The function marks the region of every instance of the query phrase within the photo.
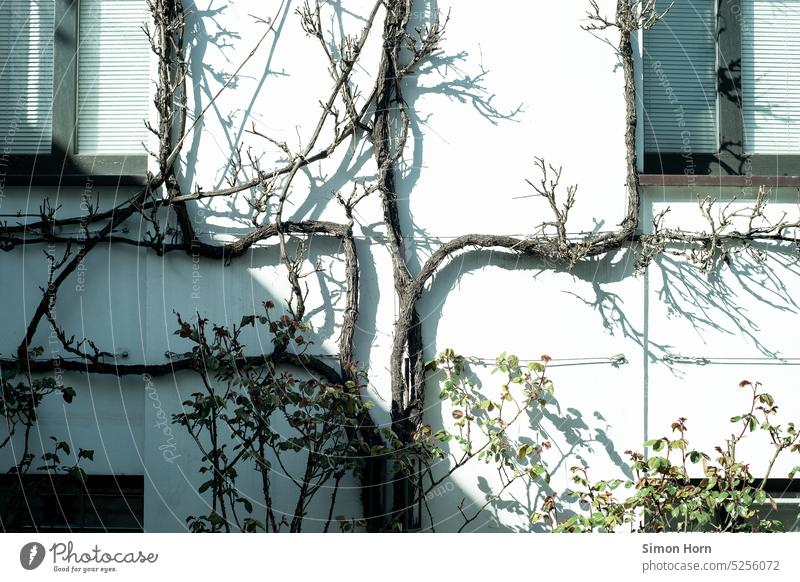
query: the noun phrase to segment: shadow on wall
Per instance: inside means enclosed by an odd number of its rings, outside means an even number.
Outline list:
[[[794,245],[770,245],[766,243],[754,243],[731,254],[709,273],[687,261],[686,257],[663,254],[656,257],[650,266],[646,292],[665,306],[670,317],[687,321],[700,336],[715,333],[741,337],[766,358],[785,357],[777,343],[782,339],[764,334],[763,325],[755,311],[758,306],[768,308],[773,316],[786,317],[799,315],[800,307],[793,293],[792,280],[800,282],[800,270]],[[638,278],[644,283],[644,275],[637,272],[638,249],[634,245],[617,253],[581,261],[570,272],[573,278],[591,284],[591,295],[567,289],[562,290],[596,312],[604,329],[610,334],[628,338],[647,351],[649,361],[666,365],[679,377],[680,372],[669,358],[678,348],[670,342],[660,339],[668,330],[650,329],[647,318],[643,326],[634,322],[627,310],[623,296],[607,289],[609,285],[631,278]],[[426,305],[426,337],[435,337],[444,298],[459,285],[463,276],[490,266],[511,270],[531,270],[537,275],[544,271],[566,272],[540,261],[501,252],[488,254],[479,250],[460,254],[437,274],[424,299]]]
[[[505,113],[493,104],[495,96],[484,85],[489,72],[481,63],[474,65],[468,51],[454,53],[438,52],[406,79],[402,97],[409,116],[412,152],[408,165],[398,178],[402,217],[408,217],[408,197],[418,179],[424,156],[422,134],[429,118],[415,110],[415,103],[423,96],[434,94],[445,96],[453,102],[470,106],[489,122],[513,121],[523,110],[522,104]],[[192,39],[188,57],[192,81],[194,109],[193,117],[197,117],[216,92],[229,78],[231,72],[218,70],[210,64],[206,53],[213,47],[224,56],[240,35],[219,25],[218,18],[227,8],[198,9],[196,1],[187,5],[187,37]],[[354,182],[375,178],[375,169],[370,167],[373,159],[368,143],[364,148],[348,150],[334,170],[319,164],[303,168],[302,172],[309,182],[309,192],[293,210],[292,219],[319,218],[332,199],[330,193],[349,188]],[[281,32],[285,26],[300,25],[289,17],[294,13],[291,2],[287,2],[275,27],[276,34],[270,35],[264,71],[246,105],[234,111],[223,112],[213,105],[205,116],[213,114],[220,126],[226,144],[232,153],[242,145],[244,134],[252,122],[253,108],[269,77],[289,73],[271,70],[270,65],[277,50]],[[203,122],[201,118],[186,152],[182,178],[185,188],[193,188]],[[411,27],[431,25],[438,9],[438,3],[434,0],[424,0],[414,3]],[[250,219],[230,201],[226,208],[207,209],[206,215],[224,217],[242,224],[243,231]],[[331,30],[340,36],[346,33],[344,18],[352,15],[337,1],[329,4],[333,11],[330,23]],[[229,176],[232,162],[227,160],[217,173],[220,177],[214,188],[222,187]],[[412,224],[403,226],[414,238],[425,237],[426,233]],[[368,235],[377,235],[383,223],[361,225]],[[439,81],[427,84],[420,81],[438,75]],[[239,64],[226,58],[232,71]],[[462,68],[476,67],[476,72],[464,72]],[[335,55],[338,50],[332,43],[328,49]],[[321,79],[327,88],[328,75],[321,75]],[[236,234],[238,229],[228,229],[229,234]],[[409,254],[416,249],[409,243]],[[235,91],[236,80],[229,86]],[[285,157],[275,163],[286,163]],[[211,34],[212,22],[216,31]],[[250,176],[237,176],[244,180]]]
[[[398,201],[403,231],[407,233],[406,248],[409,265],[413,270],[419,268],[418,258],[420,253],[431,254],[442,242],[414,221],[410,208],[410,200],[424,164],[425,155],[423,134],[426,130],[435,133],[430,124],[432,116],[416,109],[415,105],[425,97],[435,95],[445,97],[455,106],[460,105],[470,107],[478,115],[494,126],[504,122],[515,122],[524,109],[523,103],[504,111],[494,103],[496,95],[485,85],[490,72],[480,59],[475,63],[474,55],[465,50],[454,52],[448,50],[448,43],[444,43],[443,50],[435,52],[417,71],[406,78],[403,87],[403,99],[408,112],[411,154],[401,159],[401,171],[397,179]],[[432,25],[440,9],[437,0],[422,0],[414,3],[410,28]],[[442,13],[441,18],[448,16]]]
[[[415,104],[425,95],[437,94],[447,97],[455,103],[470,106],[490,123],[513,121],[522,110],[521,105],[505,113],[493,104],[494,96],[485,85],[488,69],[471,63],[472,57],[466,50],[452,54],[438,53],[415,74],[408,77],[403,96],[411,123],[411,160],[398,178],[399,201],[402,220],[410,222],[403,227],[410,234],[406,243],[410,263],[413,269],[416,253],[434,248],[426,239],[429,234],[412,223],[408,202],[423,163],[424,151],[422,134],[428,122],[426,117],[415,109]],[[188,54],[194,105],[193,118],[199,116],[205,103],[211,100],[216,90],[228,80],[231,73],[211,66],[210,50],[221,53],[233,71],[239,63],[224,57],[240,38],[239,34],[224,27],[220,22],[226,6],[202,8],[203,3],[189,1],[187,5],[187,38],[191,39]],[[332,200],[331,192],[348,190],[352,185],[375,177],[373,155],[367,140],[360,150],[350,149],[334,166],[318,164],[302,168],[302,174],[308,182],[308,191],[292,209],[292,219],[319,219]],[[291,16],[295,14],[292,2],[287,2],[265,47],[267,64],[245,107],[225,113],[213,105],[205,115],[214,115],[224,135],[224,142],[235,152],[252,120],[253,106],[270,76],[287,74],[282,71],[273,71],[270,65],[277,50],[281,32],[287,26],[300,26]],[[252,228],[251,217],[235,199],[217,199],[213,205],[201,202],[201,213],[206,224],[227,224],[223,227],[214,227],[228,235],[239,235]],[[357,242],[360,259],[362,296],[379,297],[379,287],[371,244],[382,241],[383,222],[359,225],[367,240]],[[361,305],[357,342],[360,361],[369,361],[369,352],[375,333],[377,301]],[[203,120],[200,120],[186,151],[181,178],[186,191],[194,187]],[[432,23],[438,9],[436,0],[423,0],[414,4],[412,27]],[[331,30],[341,36],[346,33],[344,18],[351,15],[338,1],[328,4],[332,9]],[[332,286],[329,297],[333,299],[342,293],[341,285],[321,273],[319,283]],[[230,168],[230,161],[217,171],[221,177],[215,187],[222,186]],[[330,328],[330,310],[326,308],[326,329]],[[466,73],[461,68],[476,67],[478,71]],[[437,82],[425,83],[423,79],[438,77]],[[328,48],[335,53],[337,48],[332,45]],[[261,253],[261,249],[253,249],[253,254]],[[310,49],[318,49],[309,41]],[[310,246],[321,244],[312,240]],[[235,90],[236,80],[230,87]],[[327,75],[320,78],[329,81]]]
[[[547,408],[530,412],[522,439],[549,440],[555,445],[548,456],[548,470],[553,474],[568,475],[570,467],[602,464],[607,467],[613,466],[623,475],[631,477],[630,468],[611,439],[603,411],[589,411],[571,407],[563,407],[554,397]],[[572,516],[566,493],[570,483],[553,481],[549,484],[541,480],[506,494],[500,499],[490,500],[499,487],[488,480],[494,473],[493,468],[476,477],[478,490],[485,496],[485,500],[474,500],[465,506],[465,511],[474,511],[488,501],[487,507],[465,527],[464,531],[545,531],[543,524],[530,524],[528,517],[539,510],[545,498],[555,494],[560,503],[559,512],[560,520]],[[456,257],[436,274],[420,304],[425,337],[438,338],[445,300],[461,283],[463,277],[491,266],[511,271],[530,271],[535,279],[544,272],[566,272],[566,270],[538,259],[523,257],[504,252],[469,251]],[[561,291],[596,309],[607,332],[611,335],[620,334],[643,346],[645,336],[627,314],[622,296],[605,290],[606,286],[634,276],[636,256],[630,248],[618,253],[581,262],[570,273],[575,279],[589,283],[596,297],[589,301],[568,288]],[[473,496],[450,480],[432,492],[431,506],[435,531],[457,531],[465,523],[457,504]],[[425,422],[431,424],[434,431],[442,427],[444,421],[435,383],[429,381]],[[425,359],[435,358],[435,347],[427,345]],[[473,374],[471,379],[480,385],[480,380]],[[477,467],[481,461],[472,460]],[[498,387],[486,386],[490,391]]]
[[[518,426],[508,429],[523,432],[523,436],[515,437],[518,445],[541,446],[545,441],[551,445],[541,456],[552,479],[532,478],[526,476],[507,489],[503,489],[502,478],[508,479],[508,469],[490,459],[486,463],[475,457],[456,471],[456,480],[451,477],[427,493],[421,511],[424,531],[544,532],[550,530],[544,523],[530,523],[530,515],[541,511],[546,497],[555,496],[559,520],[563,521],[574,515],[573,499],[568,492],[571,484],[562,477],[570,474],[570,466],[588,466],[590,458],[594,464],[602,457],[627,478],[634,478],[630,468],[608,436],[609,426],[602,414],[595,410],[588,419],[584,412],[572,407],[563,407],[555,397],[549,397],[545,407],[528,407]],[[424,420],[430,424],[433,432],[445,427],[436,382],[430,381],[427,395],[429,403]],[[472,381],[481,392],[494,392],[501,382],[499,378],[492,384],[484,387],[472,364],[467,370],[465,379]],[[451,466],[448,460],[432,467],[433,479],[446,475]],[[457,482],[464,483],[475,477],[477,491],[466,492]],[[444,444],[446,458],[451,455],[460,456],[462,449]],[[475,441],[475,449],[483,442]],[[478,491],[483,497],[474,498]]]
[[[676,317],[687,319],[698,332],[711,331],[742,335],[766,356],[777,356],[778,350],[760,332],[759,324],[742,304],[740,292],[783,313],[796,313],[798,307],[787,287],[768,265],[750,260],[742,254],[723,265],[733,278],[717,273],[706,274],[679,257],[661,255],[649,269],[657,269],[662,281],[656,295]],[[410,216],[409,201],[424,162],[423,134],[430,118],[414,108],[422,96],[437,94],[450,98],[453,102],[470,106],[490,123],[514,121],[522,106],[505,113],[492,104],[494,97],[484,84],[489,71],[481,67],[475,74],[461,74],[459,68],[469,62],[470,54],[464,52],[438,54],[409,79],[403,95],[411,123],[411,156],[398,181],[400,209],[409,236],[406,249],[410,258],[432,250],[437,243]],[[635,276],[636,248],[580,262],[571,272],[574,277],[591,284],[591,296],[585,297],[573,291],[563,290],[594,309],[607,332],[627,338],[645,350],[651,362],[659,361],[680,372],[662,358],[675,347],[658,339],[658,330],[647,330],[647,319],[640,330],[628,314],[622,296],[606,289],[607,284]],[[293,218],[319,218],[331,199],[331,192],[347,188],[354,180],[373,177],[371,150],[351,151],[332,172],[310,167],[303,170],[309,184],[308,196],[295,208]],[[239,36],[225,29],[208,35],[204,20],[211,21],[226,8],[197,11],[192,2],[193,14],[189,24],[189,37],[195,39],[189,55],[194,85],[196,107],[212,97],[211,82],[221,85],[227,80],[226,74],[206,65],[205,53],[211,45],[223,52]],[[544,421],[554,425],[568,445],[559,463],[571,457],[579,458],[593,446],[602,447],[614,464],[624,471],[626,467],[603,428],[591,428],[582,412],[568,407],[562,414],[530,419],[530,429],[537,432]],[[501,253],[466,252],[440,271],[427,294],[443,296],[453,289],[464,274],[492,265],[508,269],[540,271],[553,266]],[[227,143],[234,152],[250,120],[254,101],[270,75],[283,74],[270,70],[269,64],[292,6],[288,2],[276,27],[277,35],[272,39],[267,64],[249,103],[240,111],[227,114],[211,108],[224,130]],[[542,489],[508,501],[499,501],[476,523],[496,521],[499,510],[521,515],[532,512],[548,489]],[[375,333],[376,305],[361,305],[359,354],[369,362],[369,346]],[[379,287],[368,244],[359,244],[363,267],[371,270],[362,280],[362,295],[376,298]],[[343,293],[333,277],[322,275],[320,281],[325,297],[325,323],[322,331],[334,333],[333,318],[327,303]],[[184,179],[192,184],[201,134],[196,131],[187,155]],[[435,0],[415,3],[415,16],[422,24],[430,22],[438,7]],[[795,249],[785,248],[774,254],[779,265],[795,275],[800,274],[792,257]],[[250,221],[229,202],[229,208],[210,210],[208,215]],[[438,304],[426,321],[426,337],[435,337],[442,308]],[[362,232],[379,238],[382,223],[361,224]],[[339,2],[332,3],[341,34],[343,10]],[[481,476],[477,486],[488,495],[492,486]],[[439,73],[443,80],[427,86],[421,81]],[[601,412],[594,412],[594,419],[602,421]],[[453,499],[464,492],[451,491]],[[411,268],[418,267],[411,258]]]
[[[764,355],[763,364],[779,363],[772,358],[797,355],[780,353],[782,337],[769,333],[761,308],[765,308],[771,319],[796,317],[800,310],[792,292],[794,282],[800,282],[800,270],[793,245],[771,246],[766,244],[753,246],[731,255],[715,272],[706,273],[682,256],[659,255],[649,268],[650,290],[643,274],[637,274],[637,250],[635,246],[610,255],[582,261],[569,272],[574,279],[588,284],[559,291],[594,309],[608,335],[627,338],[646,351],[649,362],[663,365],[678,379],[684,376],[680,361],[669,358],[681,349],[659,338],[671,337],[669,328],[650,329],[650,312],[642,320],[640,303],[636,303],[636,313],[630,314],[623,296],[607,288],[623,280],[639,278],[633,294],[645,293],[666,308],[670,317],[690,324],[699,336],[721,334],[738,338]],[[545,271],[566,272],[542,261],[500,252],[490,253],[475,251],[460,254],[436,275],[420,305],[426,337],[437,338],[444,301],[461,283],[463,277],[491,266],[512,271],[529,270],[535,278]],[[535,435],[545,423],[554,428],[567,445],[558,466],[572,458],[572,464],[590,464],[602,457],[624,472],[629,470],[604,427],[592,426],[602,419],[602,411],[589,412],[572,408],[562,409],[556,400],[553,411],[531,419],[529,430]],[[500,531],[514,526],[503,525],[502,512],[520,516],[530,514],[552,490],[540,483],[519,496],[493,502],[469,528]],[[457,502],[440,502],[445,517],[434,511],[440,526],[446,530],[460,527]],[[444,422],[434,387],[429,385],[426,422],[438,428]],[[469,493],[450,483],[449,490],[434,491],[434,495],[446,493],[452,498],[469,499]],[[478,477],[477,487],[489,498],[496,489],[483,477]],[[427,345],[425,359],[435,357],[435,347]],[[581,324],[591,326],[590,319]],[[762,258],[769,251],[768,261]]]
[[[233,41],[240,40],[240,35],[219,25],[218,18],[227,7],[198,9],[195,2],[190,2],[187,8],[187,37],[192,39],[188,57],[193,84],[194,118],[198,117],[217,92],[231,77],[232,71],[241,63],[232,61],[224,55],[233,47]],[[266,52],[264,69],[245,106],[225,112],[213,104],[205,116],[214,115],[225,144],[233,157],[244,144],[244,137],[253,122],[254,107],[270,76],[287,76],[289,72],[272,70],[271,66],[277,52],[282,32],[286,26],[299,26],[299,20],[289,18],[296,15],[291,1],[286,1],[268,41],[268,47],[259,49]],[[303,168],[301,172],[309,181],[309,191],[301,203],[293,208],[291,219],[318,219],[332,198],[331,193],[348,188],[357,181],[371,178],[362,174],[366,165],[372,158],[371,151],[349,151],[332,173],[324,172],[320,164]],[[251,216],[231,199],[225,199],[225,206],[219,198],[213,208],[208,206],[203,210],[206,217],[225,218],[227,222],[239,223],[241,227],[225,226],[225,233],[238,235],[251,227]],[[195,129],[190,147],[186,150],[182,179],[186,188],[193,188],[204,119],[200,119]],[[225,187],[231,179],[237,183],[246,181],[256,174],[244,159],[240,168],[233,158],[226,161],[216,174],[220,177],[211,189]],[[214,46],[229,64],[231,71],[221,71],[210,65],[206,53]],[[337,1],[333,6],[332,28],[338,28],[340,36],[345,34],[343,19],[347,14]],[[321,88],[327,93],[330,80],[325,70],[320,70]],[[275,165],[287,163],[287,159],[283,157],[274,161]],[[237,80],[232,80],[228,90],[236,90]],[[309,50],[319,50],[309,38]],[[328,49],[335,55],[338,49],[333,44]],[[216,29],[214,33],[207,32],[213,22]]]
[[[226,11],[227,6],[213,7],[210,2],[207,9],[201,9],[194,0],[185,2],[186,18],[186,36],[189,44],[187,57],[191,79],[192,98],[194,109],[188,123],[199,117],[204,107],[211,101],[218,90],[231,79],[232,72],[239,64],[230,60],[227,55],[234,46],[234,42],[241,40],[240,34],[221,26],[219,17]],[[235,152],[250,121],[253,106],[268,77],[272,75],[285,75],[283,71],[272,71],[271,65],[282,30],[291,11],[291,2],[287,2],[274,27],[275,34],[271,36],[264,67],[255,90],[243,108],[225,113],[213,104],[206,115],[213,114],[216,118],[227,146],[231,152]],[[199,119],[188,148],[184,149],[184,163],[178,168],[184,172],[180,177],[189,185],[193,184],[204,119]],[[215,61],[206,54],[212,46],[230,66],[230,71],[218,69],[210,63]],[[220,178],[213,188],[220,188],[231,163],[227,160],[225,165],[220,171]],[[236,90],[237,80],[233,79],[228,86],[230,90]],[[241,113],[241,118],[237,124],[235,119]],[[215,32],[208,32],[212,24]]]
[[[780,246],[752,245],[756,252],[769,252],[769,262],[745,252],[735,255],[716,271],[705,273],[697,267],[687,263],[682,257],[675,258],[665,255],[656,258],[654,265],[661,277],[660,287],[656,290],[658,297],[666,306],[670,314],[689,321],[699,335],[711,330],[727,335],[743,337],[763,355],[769,358],[779,358],[782,354],[777,343],[782,338],[771,338],[763,331],[758,318],[751,310],[754,305],[766,307],[774,314],[780,317],[796,316],[800,309],[788,286],[785,275],[777,276],[775,265],[800,281],[796,247]]]

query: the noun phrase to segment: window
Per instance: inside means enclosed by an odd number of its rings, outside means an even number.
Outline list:
[[[765,504],[762,509],[766,519],[781,521],[784,531],[800,532],[800,483],[794,480],[784,479],[770,479],[765,489],[774,502],[774,506],[770,503]]]
[[[800,176],[800,0],[657,0],[657,9],[664,11],[672,4],[664,19],[643,34],[644,171],[651,174]]]
[[[26,474],[21,477],[15,474],[2,474],[0,478],[0,531],[9,532],[143,532],[143,475],[88,475],[83,483],[64,475]]]
[[[7,182],[60,184],[83,180],[88,176],[105,177],[111,181],[141,182],[144,178],[147,160],[143,144],[148,135],[143,121],[147,117],[149,97],[149,42],[142,28],[149,17],[147,0],[1,0],[0,5],[0,153]]]
[[[789,532],[800,532],[800,482],[794,479],[772,478],[767,481],[764,491],[767,495],[766,500],[762,503],[753,503],[749,506],[757,511],[753,520],[765,520],[780,522],[775,530]],[[718,526],[728,521],[728,515],[725,511],[724,504],[717,507],[714,523]],[[684,524],[681,518],[670,518],[667,530],[672,531],[683,531]],[[692,486],[706,489],[708,482],[705,478],[694,478],[690,480]],[[693,522],[689,522],[695,526],[692,531],[700,531],[704,530]],[[757,478],[751,486],[755,487],[760,483]],[[720,486],[716,485],[712,491],[721,491]],[[741,525],[745,525],[744,521]]]

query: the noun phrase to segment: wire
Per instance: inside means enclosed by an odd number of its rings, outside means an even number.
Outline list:
[[[678,354],[667,353],[661,358],[664,363],[671,364],[706,365],[729,365],[742,364],[765,365],[800,365],[800,357],[783,357],[775,356],[753,357],[722,357],[686,356]]]
[[[609,364],[615,366],[623,365],[628,363],[626,356],[621,353],[610,356],[588,357],[550,358],[547,364],[548,367],[557,367],[585,365]],[[496,363],[497,358],[489,358],[474,356],[464,356],[469,362],[483,365]],[[542,362],[542,357],[538,358],[519,358],[519,363]]]
[[[404,240],[410,240],[426,242],[452,240],[470,233],[463,233],[458,235],[403,235]],[[216,236],[237,237],[237,232],[211,231],[197,231],[197,235],[204,235],[212,237]],[[353,239],[360,240],[383,241],[387,240],[387,236],[381,233],[372,235],[353,235]],[[567,233],[568,238],[575,238],[584,237],[589,234],[598,235],[610,233],[614,231],[598,231],[593,233],[581,232]],[[534,238],[541,235],[529,233],[502,233],[496,236],[505,236],[519,238]],[[62,231],[60,236],[77,236],[85,234],[83,231]],[[128,231],[121,227],[118,230],[124,233]],[[225,239],[216,241],[217,242],[225,243]]]

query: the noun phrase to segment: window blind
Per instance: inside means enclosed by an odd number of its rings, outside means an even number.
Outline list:
[[[143,121],[147,116],[150,87],[149,74],[149,42],[142,28],[149,16],[146,0],[80,0],[79,21],[77,149],[80,154],[144,154],[142,143],[148,137]]]
[[[686,154],[716,152],[718,148],[717,114],[716,29],[715,0],[674,0],[668,14],[651,29],[644,32],[644,119],[645,151],[657,153],[678,152]],[[665,11],[670,5],[670,0],[660,0],[655,3],[658,10]]]
[[[800,73],[800,0],[742,0],[742,84],[744,143],[746,154],[800,153]]]
[[[0,154],[45,154],[51,152],[52,138],[53,64],[53,49],[55,0],[0,0]]]

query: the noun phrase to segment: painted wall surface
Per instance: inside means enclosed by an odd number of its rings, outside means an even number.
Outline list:
[[[665,432],[674,418],[685,415],[700,446],[727,434],[728,420],[745,402],[736,385],[743,378],[763,381],[790,412],[800,413],[795,367],[771,365],[773,356],[800,357],[793,322],[800,319],[798,266],[792,253],[771,253],[763,263],[742,254],[716,274],[706,275],[680,257],[662,256],[643,275],[635,273],[636,253],[627,249],[565,270],[500,252],[469,252],[456,256],[431,282],[420,304],[427,358],[448,347],[478,360],[471,369],[489,393],[500,388],[490,362],[503,351],[533,360],[545,353],[552,356],[558,411],[524,430],[546,430],[560,459],[553,473],[553,489],[567,488],[570,466],[587,463],[598,478],[626,474],[624,451]],[[550,217],[545,201],[535,198],[525,179],[536,180],[535,155],[563,168],[563,185],[578,184],[577,201],[568,226],[572,234],[614,230],[623,217],[625,172],[623,79],[613,47],[581,29],[586,2],[443,2],[420,2],[414,17],[424,23],[434,7],[451,14],[443,49],[406,82],[405,97],[411,112],[411,137],[401,165],[398,189],[408,252],[420,264],[440,243],[465,232],[527,234]],[[277,16],[277,36],[270,36],[192,131],[180,166],[183,191],[222,187],[232,148],[239,143],[259,154],[263,168],[280,162],[282,151],[247,131],[253,126],[295,149],[311,131],[331,85],[323,53],[300,29],[296,0],[246,0],[231,2],[199,0],[189,3],[190,112],[201,112],[257,43],[266,26],[255,19]],[[288,288],[275,245],[265,243],[229,265],[175,253],[164,256],[117,245],[92,252],[80,281],[65,285],[55,310],[67,333],[88,337],[115,353],[128,353],[121,363],[163,363],[166,351],[184,352],[189,346],[175,334],[175,311],[230,325],[258,309],[263,300],[287,298]],[[75,446],[98,449],[91,472],[145,474],[145,530],[178,531],[209,502],[197,494],[199,453],[188,438],[167,422],[197,385],[191,373],[168,378],[64,376],[79,392],[74,404],[48,403],[42,416],[41,437],[64,433]],[[361,265],[361,303],[356,342],[358,360],[368,365],[375,420],[389,422],[388,362],[396,308],[379,198],[372,196],[358,206],[355,225]],[[370,148],[363,144],[323,163],[311,165],[295,180],[290,199],[291,218],[345,220],[331,193],[376,176]],[[47,275],[41,247],[32,246],[2,255],[0,352],[14,353]],[[316,353],[335,354],[343,308],[343,267],[335,239],[311,239],[309,269],[319,259],[320,272],[308,280]],[[494,472],[474,462],[460,471],[429,501],[438,532],[459,529],[459,502],[481,506],[494,485]],[[670,224],[702,229],[696,196],[732,197],[736,190],[646,187],[642,221],[645,231],[657,211],[670,205]],[[249,209],[241,196],[189,204],[203,237],[226,241],[248,229]],[[528,514],[542,501],[537,491],[513,491],[515,502],[486,512],[468,528],[490,531],[529,530]],[[357,32],[371,2],[349,1],[337,5],[334,33]],[[43,189],[5,189],[1,213],[36,211]],[[358,494],[353,480],[341,491],[336,514],[359,516]],[[449,417],[432,382],[428,387],[426,418],[433,426]],[[78,206],[85,188],[49,191],[65,213]],[[796,191],[772,192],[778,211],[796,212]],[[126,192],[98,186],[102,208],[113,206]],[[308,530],[320,529],[327,499],[309,512]],[[364,63],[378,63],[378,29],[365,48]],[[717,359],[705,365],[673,362],[670,354]],[[361,88],[371,87],[369,65],[355,74]],[[244,489],[258,495],[256,475],[241,478]],[[125,227],[134,238],[147,226],[131,219]],[[36,340],[48,350],[48,330],[44,324]],[[249,344],[256,354],[266,338],[253,336]],[[616,1],[602,0],[601,8],[612,14]],[[293,498],[277,508],[291,514]],[[612,365],[608,358],[620,354],[625,362]],[[750,364],[722,359],[751,358]]]

